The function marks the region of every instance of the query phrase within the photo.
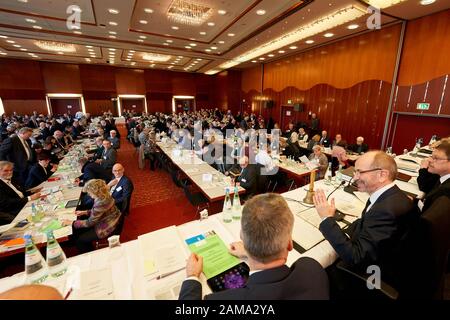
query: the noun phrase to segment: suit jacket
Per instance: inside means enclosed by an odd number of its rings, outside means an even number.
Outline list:
[[[0,178],[0,207],[2,212],[7,213],[14,215],[17,215],[20,211],[25,205],[28,201],[27,197],[28,195],[22,187],[18,185],[13,181],[12,184],[20,191],[24,194],[24,197],[22,198],[2,180]]]
[[[38,163],[35,163],[31,168],[29,172],[28,177],[25,184],[25,188],[28,189],[32,188],[47,180],[47,179],[54,173],[50,171],[51,167],[46,169],[48,171],[45,171],[43,167]]]
[[[396,260],[395,256],[400,245],[400,241],[407,232],[412,220],[415,216],[413,202],[397,186],[393,186],[382,194],[367,212],[363,212],[362,217],[351,224],[347,231],[349,238],[345,235],[336,222],[335,218],[328,218],[322,221],[319,228],[322,233],[332,246],[343,261],[350,266],[364,270],[368,266],[374,264],[378,265],[382,270],[382,274],[388,276],[392,274]]]
[[[260,173],[257,169],[257,166],[252,164],[248,164],[246,168],[243,169],[241,174],[237,177],[236,181],[240,183],[240,186],[246,189],[246,197],[250,197],[256,194],[257,194],[258,188],[258,177]],[[241,168],[240,165],[239,168]]]
[[[323,138],[322,136],[319,142],[319,144],[324,146],[325,147],[329,147],[330,145],[330,141],[328,137]]]
[[[360,145],[354,144],[349,146],[348,149],[354,152],[359,154],[362,153],[366,153],[369,149],[368,145],[364,143]]]
[[[115,200],[116,201],[116,205],[122,213],[123,211],[127,209],[128,205],[129,205],[128,200],[132,193],[134,189],[133,183],[132,182],[128,177],[124,176],[123,175],[119,182],[115,187],[114,192],[113,190],[112,196]]]
[[[109,170],[105,170],[102,166],[97,163],[93,162],[87,162],[82,168],[82,175],[78,178],[84,183],[92,179],[101,179],[108,183],[111,179],[112,174]]]
[[[430,208],[434,201],[436,201],[439,197],[444,196],[449,197],[450,199],[450,179],[448,179],[442,184],[441,185],[439,180],[439,184],[436,184],[432,190],[426,194],[423,200],[424,204],[424,207],[422,208],[422,212],[424,212],[429,208]]]
[[[102,159],[101,166],[105,169],[111,170],[113,166],[116,162],[116,151],[115,149],[111,147],[109,150],[103,150],[103,153],[101,159]]]
[[[5,140],[0,147],[0,156],[1,160],[6,160],[14,163],[14,171],[20,172],[25,171],[28,169],[29,162],[33,161],[33,151],[31,147],[31,143],[28,139],[26,142],[29,146],[29,149],[31,157],[29,161],[28,159],[27,154],[25,148],[20,139],[17,135],[15,135]]]
[[[427,169],[423,168],[419,170],[419,174],[417,178],[417,181],[419,189],[425,193],[427,193],[431,191],[439,180],[440,176],[439,175],[430,173]]]
[[[42,129],[40,129],[40,134],[37,138],[38,140],[42,140],[45,141],[45,139],[51,135],[50,130],[46,127]]]
[[[325,300],[329,299],[329,295],[328,278],[326,273],[319,263],[313,259],[308,257],[301,257],[290,268],[285,265],[276,268],[260,271],[250,276],[245,287],[236,289],[231,289],[215,293],[205,296],[205,299],[216,300],[296,300],[304,299],[311,300]],[[200,282],[193,280],[187,280],[183,282],[180,293],[179,300],[201,300],[202,296],[202,290]]]
[[[120,147],[120,140],[117,136],[113,138],[112,137],[108,137],[108,139],[111,143],[113,148],[115,149],[119,149]]]

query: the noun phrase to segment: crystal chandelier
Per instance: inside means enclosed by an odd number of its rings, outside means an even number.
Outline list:
[[[154,53],[144,53],[143,52],[142,57],[144,60],[161,62],[165,62],[171,59],[171,57],[170,55],[166,55]]]
[[[44,50],[50,51],[71,53],[76,52],[76,48],[74,44],[69,44],[60,42],[50,41],[40,40],[38,40],[34,42],[36,46]]]
[[[181,0],[173,0],[168,9],[167,14],[168,18],[173,21],[178,23],[190,25],[199,25],[203,24],[207,20],[208,20],[212,13],[212,9],[208,7],[203,5],[185,1]]]

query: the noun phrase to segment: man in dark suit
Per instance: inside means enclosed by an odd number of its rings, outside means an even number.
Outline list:
[[[112,176],[110,171],[105,169],[99,164],[95,162],[89,162],[87,158],[82,158],[78,161],[81,166],[82,175],[81,175],[74,181],[82,186],[88,181],[94,179],[102,179],[107,183],[111,180]]]
[[[1,212],[6,214],[10,217],[12,217],[11,221],[5,221],[5,219],[1,219],[3,223],[10,223],[14,218],[26,204],[29,201],[38,199],[40,196],[40,192],[32,194],[25,192],[20,185],[12,181],[14,164],[10,162],[6,161],[0,161],[0,208]]]
[[[40,134],[35,138],[38,140],[40,140],[45,141],[47,137],[51,135],[50,131],[47,126],[45,122],[43,121],[42,120],[39,124],[39,128]]]
[[[9,161],[14,163],[14,178],[19,184],[24,185],[26,180],[28,176],[29,166],[31,162],[33,162],[34,153],[31,147],[31,143],[30,138],[33,131],[29,128],[25,127],[20,129],[18,134],[7,139],[0,147],[0,159]]]
[[[134,189],[133,183],[129,178],[124,175],[124,168],[119,162],[113,166],[112,172],[115,178],[109,182],[108,185],[112,196],[115,200],[117,208],[123,213],[128,214],[129,208],[130,203],[129,203],[131,195]]]
[[[310,130],[311,136],[312,136],[319,133],[320,127],[320,122],[315,113],[312,113],[311,117],[311,121]]]
[[[25,186],[27,190],[28,189],[32,188],[40,184],[48,179],[58,168],[50,166],[51,158],[45,153],[40,153],[38,156],[38,162],[32,166],[28,175]]]
[[[327,134],[327,131],[323,130],[321,136],[319,143],[319,145],[326,147],[329,147],[330,145],[330,141]]]
[[[291,121],[288,125],[288,129],[282,134],[282,136],[289,139],[292,133],[295,132],[294,124]]]
[[[112,147],[116,150],[120,148],[120,140],[117,136],[117,132],[115,130],[111,130],[110,133],[110,135],[107,140],[109,140],[111,143]]]
[[[102,144],[103,144],[103,152],[101,158],[96,160],[95,162],[101,165],[104,169],[109,170],[111,170],[113,166],[116,162],[116,150],[112,148],[111,142],[110,141],[105,139]]]
[[[368,145],[364,143],[364,139],[362,136],[358,136],[356,140],[356,144],[350,145],[348,149],[358,154],[366,153],[369,149]]]
[[[254,195],[258,193],[258,178],[260,174],[256,165],[254,164],[249,164],[249,160],[248,156],[244,156],[239,159],[239,164],[234,166],[230,171],[225,173],[226,175],[230,174],[236,176],[235,182],[237,183],[246,190],[244,197],[246,199],[248,199]]]
[[[104,150],[103,145],[103,140],[105,140],[101,137],[96,137],[95,139],[95,143],[97,147],[98,148],[93,151],[88,151],[88,154],[92,154],[92,160],[94,161],[100,159],[101,159]]]
[[[289,253],[293,248],[292,234],[294,219],[293,215],[283,197],[277,194],[269,193],[256,196],[247,201],[243,209],[241,223],[241,236],[242,242],[231,243],[230,253],[246,261],[250,269],[250,276],[244,288],[230,289],[205,296],[205,299],[240,300],[251,300],[312,299],[316,300],[329,298],[327,275],[319,263],[312,258],[301,257],[289,267],[285,265]],[[198,279],[203,269],[203,257],[192,253],[187,262],[186,273],[187,279],[183,282],[179,297],[180,300],[200,300],[202,296],[202,286]]]
[[[422,165],[423,169],[419,170],[419,176],[417,180],[420,189],[426,193],[424,198],[418,202],[419,209],[424,212],[440,197],[450,197],[450,142],[443,142],[437,146],[433,152],[431,157],[423,161]],[[426,180],[434,182],[434,185],[428,184]],[[439,177],[437,181],[435,181],[435,176]]]
[[[362,214],[361,218],[352,223],[344,233],[336,222],[334,198],[329,205],[322,189],[315,192],[314,199],[315,208],[322,219],[319,229],[343,261],[352,268],[365,272],[367,267],[371,265],[376,265],[380,267],[382,279],[391,283],[396,273],[396,255],[402,239],[411,225],[414,214],[412,201],[394,183],[397,173],[397,166],[392,157],[381,151],[375,151],[364,154],[356,161],[354,178],[359,191],[368,193],[370,197]],[[336,289],[341,293],[349,288],[347,283],[334,283],[331,276],[330,283],[337,285]]]

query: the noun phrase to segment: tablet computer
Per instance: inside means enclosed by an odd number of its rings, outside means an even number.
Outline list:
[[[73,208],[78,206],[79,199],[74,199],[76,200],[70,200],[66,203],[65,208]]]
[[[250,268],[248,266],[245,262],[242,262],[237,265],[207,280],[209,286],[213,292],[217,292],[229,289],[233,289],[240,288],[244,287],[248,281]]]

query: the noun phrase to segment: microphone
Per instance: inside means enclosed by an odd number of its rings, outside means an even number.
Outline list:
[[[344,219],[345,215],[345,214],[337,209],[336,208],[334,219],[335,217],[336,221],[342,221]],[[342,186],[347,182],[345,181],[341,181],[341,183],[328,195],[326,199],[328,200],[331,195]],[[349,183],[351,182],[353,178],[350,179]]]
[[[338,189],[347,182],[345,181],[341,181],[341,183],[328,195],[326,199],[328,200],[331,195]]]

